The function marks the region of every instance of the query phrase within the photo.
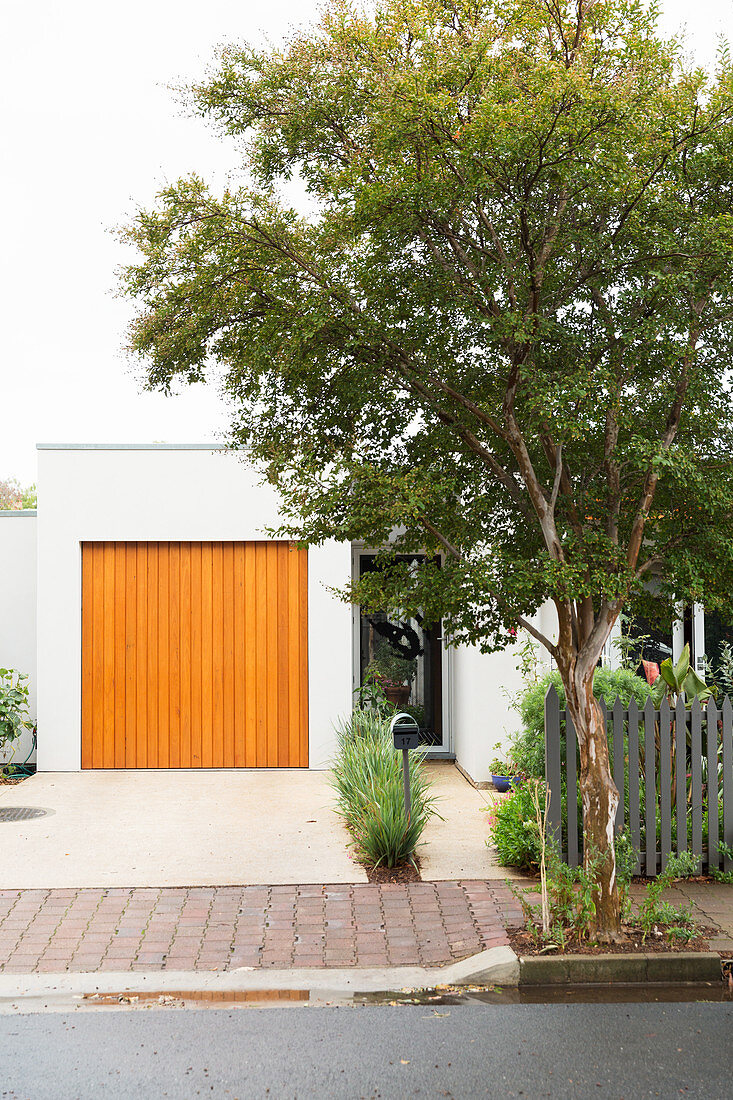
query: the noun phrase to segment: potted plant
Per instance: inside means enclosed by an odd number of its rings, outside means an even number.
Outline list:
[[[498,792],[505,793],[512,789],[519,781],[519,777],[516,773],[516,770],[511,762],[500,756],[495,756],[490,763],[490,772],[493,785]],[[495,750],[500,748],[500,744],[496,744]]]
[[[410,695],[412,682],[416,672],[417,664],[416,659],[403,657],[392,649],[385,647],[372,658],[366,670],[367,677],[373,678],[382,688],[386,697],[391,703],[399,708],[404,707],[408,702]]]

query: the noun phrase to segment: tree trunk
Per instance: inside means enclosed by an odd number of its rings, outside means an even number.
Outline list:
[[[597,890],[594,896],[596,911],[595,930],[601,939],[614,940],[620,931],[620,907],[616,876],[614,837],[614,823],[619,801],[619,793],[612,778],[607,738],[601,710],[593,694],[593,668],[589,678],[578,684],[572,676],[562,673],[566,696],[566,706],[575,726],[579,748],[580,782],[584,840],[584,861],[587,870],[593,858],[602,857],[602,863],[597,872]]]

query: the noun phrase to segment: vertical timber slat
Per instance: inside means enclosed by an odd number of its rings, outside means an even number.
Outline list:
[[[686,782],[687,768],[687,714],[684,700],[679,696],[675,709],[675,792],[677,853],[685,852],[688,848],[687,827],[687,786]]]
[[[615,836],[619,835],[623,829],[624,821],[625,794],[624,757],[624,732],[625,710],[622,700],[617,696],[612,709],[613,747],[613,768],[614,782],[619,793],[619,802],[615,819],[614,828]]]
[[[666,868],[667,862],[672,849],[671,832],[671,822],[672,778],[671,757],[672,743],[670,726],[671,720],[670,705],[665,697],[661,703],[659,710],[660,757],[659,774],[660,796],[659,800],[660,814],[660,845],[661,861],[660,866],[663,872]]]
[[[566,761],[567,783],[567,812],[568,822],[567,829],[568,863],[571,867],[577,867],[580,862],[580,853],[578,839],[578,788],[577,765],[577,737],[572,719],[566,712]]]
[[[231,543],[108,543],[82,544],[82,764],[84,768],[308,766],[307,552],[284,542]]]
[[[701,855],[702,851],[702,711],[699,699],[694,698],[691,709],[691,801],[692,823],[691,849],[693,853]]]
[[[639,760],[639,708],[633,696],[629,703],[628,714],[628,763],[629,785],[629,820],[630,840],[633,850],[637,853],[635,865],[635,874],[641,874],[640,843],[640,783]]]
[[[719,846],[718,779],[718,711],[715,701],[711,697],[706,705],[707,785],[708,831],[708,867],[718,869],[720,862]]]
[[[561,715],[558,696],[554,685],[550,685],[545,698],[545,771],[549,794],[549,800],[547,814],[547,826],[548,838],[554,842],[558,850],[562,852],[561,789],[560,722]]]
[[[722,760],[723,782],[723,840],[726,845],[733,848],[733,746],[731,741],[733,734],[733,709],[730,698],[726,697],[721,708],[722,724]],[[733,861],[727,854],[724,858],[724,869],[728,871],[733,870]]]
[[[648,699],[644,708],[645,783],[645,865],[646,875],[651,877],[656,875],[657,869],[656,842],[656,771],[655,767],[656,753],[655,736],[656,714],[652,700]]]

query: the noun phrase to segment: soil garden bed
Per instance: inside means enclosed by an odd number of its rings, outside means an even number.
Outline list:
[[[16,775],[8,775],[0,772],[0,786],[6,785],[11,786],[17,785],[23,782],[28,777],[23,775],[20,776]]]
[[[568,954],[599,955],[611,954],[662,953],[706,952],[710,950],[707,936],[715,934],[716,930],[711,928],[699,927],[697,935],[688,942],[671,941],[664,935],[647,935],[645,940],[641,929],[631,926],[622,930],[621,939],[617,942],[605,944],[568,939],[564,949],[549,949],[547,944],[538,944],[525,929],[515,928],[507,929],[512,949],[520,956],[560,956]]]
[[[410,863],[399,864],[391,868],[381,865],[375,867],[363,866],[369,882],[375,884],[406,884],[422,881],[419,869],[419,860],[417,868]]]

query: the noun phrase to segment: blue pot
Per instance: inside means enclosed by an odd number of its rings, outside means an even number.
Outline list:
[[[519,781],[518,777],[495,775],[491,774],[492,782],[496,790],[500,793],[505,793],[511,790]]]

